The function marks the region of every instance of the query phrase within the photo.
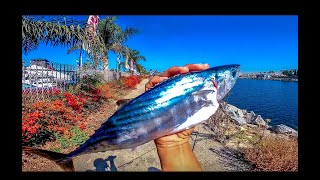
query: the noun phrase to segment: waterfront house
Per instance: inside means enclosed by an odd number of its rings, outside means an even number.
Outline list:
[[[257,73],[256,78],[261,79],[268,79],[272,77],[268,74],[258,74]]]
[[[25,66],[24,65],[22,73],[23,72],[22,84],[27,85],[31,85],[37,87],[54,87],[58,85],[56,84],[60,82],[73,81],[73,76],[69,75],[67,71],[57,70],[50,66],[49,61],[45,59],[36,59],[30,61],[30,66]]]

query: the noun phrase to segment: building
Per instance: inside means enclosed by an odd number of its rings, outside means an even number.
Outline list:
[[[272,77],[268,74],[258,74],[257,73],[256,78],[261,79],[268,79]]]
[[[45,59],[32,59],[34,60],[30,60],[30,66],[34,65],[44,67],[42,68],[46,68],[50,67],[49,61]]]

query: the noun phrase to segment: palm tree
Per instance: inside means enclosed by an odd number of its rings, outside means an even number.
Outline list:
[[[117,72],[120,62],[121,55],[124,56],[128,53],[128,47],[124,46],[124,42],[126,42],[130,37],[138,32],[138,30],[133,28],[127,28],[123,30],[120,26],[116,24],[117,17],[108,17],[105,19],[100,21],[98,25],[97,32],[97,33],[100,37],[105,45],[106,48],[102,58],[104,65],[104,74],[106,75],[108,71],[108,67],[109,63],[108,54],[111,51],[117,54]]]
[[[141,53],[137,50],[133,50],[129,49],[129,50],[126,57],[126,61],[128,62],[132,60],[134,64],[135,69],[137,69],[137,70],[141,75],[141,73],[145,73],[146,71],[144,67],[141,64],[137,63],[141,60],[146,61],[146,58],[143,56],[139,54]],[[121,63],[122,67],[125,68],[125,63]],[[130,72],[133,73],[133,71]]]

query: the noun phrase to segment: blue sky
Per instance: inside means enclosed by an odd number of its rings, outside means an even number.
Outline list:
[[[254,72],[298,68],[298,16],[282,16],[284,15],[256,16],[252,15],[222,16],[215,15],[203,16],[198,15],[194,16],[168,16],[170,15],[156,16],[137,15],[133,16],[118,16],[117,23],[122,27],[133,27],[139,29],[140,33],[131,37],[125,44],[130,47],[139,51],[148,60],[140,63],[149,69],[162,71],[172,66],[181,66],[190,63],[207,63],[213,66],[228,64],[241,64],[241,72]],[[79,52],[75,52],[67,55],[67,47],[53,47],[42,44],[37,49],[22,57],[23,60],[29,60],[35,58],[45,58],[52,62],[57,62],[67,64],[76,64],[76,59],[79,59]],[[109,53],[110,64],[109,68],[115,68],[116,55]],[[77,19],[81,19],[86,20],[89,16],[73,16]],[[100,19],[107,17],[100,14]]]

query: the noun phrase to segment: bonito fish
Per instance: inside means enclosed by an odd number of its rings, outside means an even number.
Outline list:
[[[111,116],[87,141],[72,152],[68,154],[63,154],[24,146],[23,150],[46,158],[55,161],[64,171],[74,171],[72,157],[83,154],[108,151],[109,150],[114,150],[134,148],[157,138],[191,128],[200,123],[206,120],[215,113],[219,105],[218,101],[223,99],[228,92],[232,89],[238,77],[240,69],[240,65],[225,65],[215,67],[202,71],[196,71],[174,76],[162,82],[135,98],[126,103]]]

